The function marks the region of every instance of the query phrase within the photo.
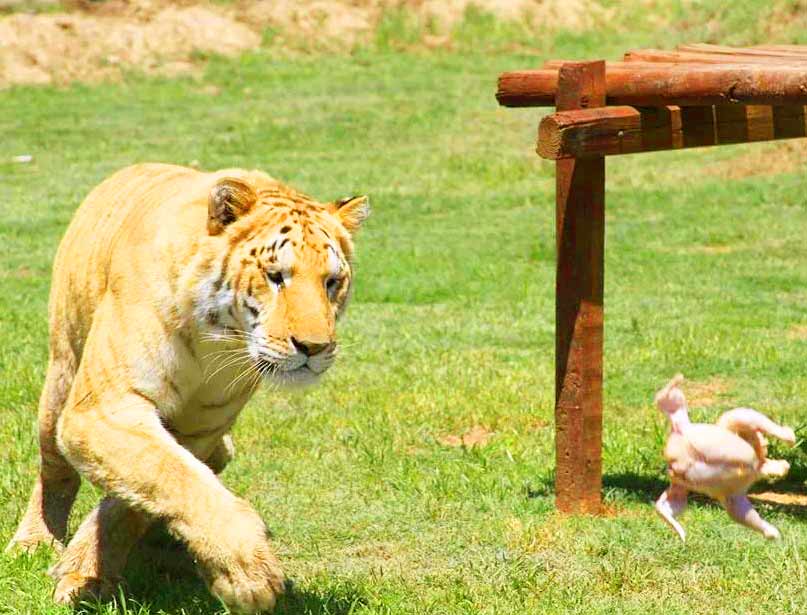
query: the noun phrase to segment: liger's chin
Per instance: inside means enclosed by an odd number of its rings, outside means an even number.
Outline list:
[[[295,369],[286,371],[276,371],[270,374],[264,375],[264,381],[269,385],[287,388],[296,389],[308,387],[318,383],[322,373],[317,373],[305,365]]]

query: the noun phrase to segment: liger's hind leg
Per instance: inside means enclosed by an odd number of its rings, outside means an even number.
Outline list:
[[[672,527],[683,541],[685,541],[686,533],[684,529],[679,522],[675,518],[686,508],[688,491],[686,488],[680,485],[672,484],[658,499],[655,506],[656,510],[663,520]]]
[[[56,427],[58,419],[70,390],[76,369],[76,361],[70,358],[51,359],[40,399],[38,416],[40,455],[40,469],[25,513],[6,550],[33,550],[40,544],[48,544],[61,548],[66,534],[68,518],[80,484],[80,478],[77,472],[62,455],[56,444]]]
[[[153,518],[142,512],[131,508],[124,502],[116,498],[108,496],[86,517],[50,572],[57,583],[53,598],[59,604],[69,604],[81,599],[93,597],[106,598],[111,595],[119,581],[131,550],[153,522]]]

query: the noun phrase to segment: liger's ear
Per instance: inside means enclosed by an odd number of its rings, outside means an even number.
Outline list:
[[[257,200],[257,195],[254,189],[242,180],[234,178],[222,178],[214,185],[210,192],[208,202],[208,216],[207,227],[209,235],[216,235],[222,232],[224,228],[249,211]]]
[[[340,220],[345,229],[351,234],[356,232],[364,221],[370,214],[370,206],[368,196],[355,196],[341,199],[331,204],[332,211]]]

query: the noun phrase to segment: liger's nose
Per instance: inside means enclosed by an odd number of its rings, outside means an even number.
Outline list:
[[[320,343],[302,340],[292,337],[291,340],[292,344],[297,351],[309,356],[315,355],[322,351],[329,346],[329,343]]]

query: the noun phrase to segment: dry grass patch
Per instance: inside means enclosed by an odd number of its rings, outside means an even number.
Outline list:
[[[135,67],[145,72],[171,75],[192,70],[195,54],[200,52],[233,55],[258,47],[262,41],[260,35],[247,26],[219,11],[201,6],[167,6],[159,10],[139,13],[133,11],[122,15],[73,13],[43,14],[14,14],[0,20],[0,88],[15,84],[65,84],[75,80],[90,82],[118,78],[125,67]]]
[[[540,522],[530,521],[525,522],[517,518],[507,520],[505,530],[505,537],[506,543],[510,548],[521,550],[527,553],[537,553],[547,551],[568,544],[569,536],[572,530],[569,526],[571,518],[558,513],[554,513],[542,518]]]
[[[477,447],[484,447],[496,433],[481,425],[474,425],[461,435],[445,435],[437,440],[445,446],[470,448]]]
[[[520,414],[518,415],[504,415],[499,417],[495,420],[494,427],[496,432],[513,432],[517,434],[524,433],[533,433],[540,432],[551,426],[550,422],[539,417],[527,414]]]
[[[761,492],[763,493],[749,494],[750,499],[761,502],[791,506],[807,507],[807,495],[800,494],[769,492]]]
[[[778,0],[769,3],[770,11],[768,18],[764,20],[762,37],[764,40],[777,41],[787,40],[793,31],[803,30],[807,25],[807,0]]]
[[[795,340],[807,340],[807,324],[799,324],[791,326],[788,332],[788,338]]]
[[[693,253],[697,254],[714,255],[730,254],[736,250],[733,246],[723,245],[703,245],[701,246],[692,246],[688,248],[680,250],[679,252]]]
[[[387,561],[392,559],[396,550],[394,544],[387,542],[372,542],[354,545],[346,549],[345,553],[352,558],[358,558],[374,560],[380,560]]]
[[[747,147],[737,156],[706,167],[705,173],[727,179],[741,179],[749,177],[767,176],[801,171],[807,164],[807,139],[796,139],[771,143],[753,144]]]
[[[690,407],[706,407],[714,405],[731,390],[732,386],[727,380],[719,377],[715,377],[703,382],[689,381],[684,383],[683,387]]]
[[[9,278],[26,279],[31,278],[37,275],[37,272],[27,266],[23,265],[13,270],[0,269],[0,278]]]
[[[323,49],[349,49],[360,43],[370,41],[388,12],[402,10],[423,29],[421,44],[425,47],[450,47],[452,29],[462,21],[471,6],[503,20],[516,21],[543,33],[564,29],[580,32],[593,29],[607,20],[611,13],[594,0],[408,0],[401,2],[390,0],[280,0],[276,1],[244,0],[225,7],[207,2],[154,0],[108,0],[101,2],[70,0],[49,4],[63,8],[63,12],[25,13],[32,8],[28,1],[5,0],[5,10],[17,7],[20,12],[0,18],[0,88],[16,84],[66,84],[73,81],[92,82],[119,78],[125,68],[171,76],[193,70],[204,54],[236,55],[260,47],[263,33],[268,29],[275,33],[279,45]]]

